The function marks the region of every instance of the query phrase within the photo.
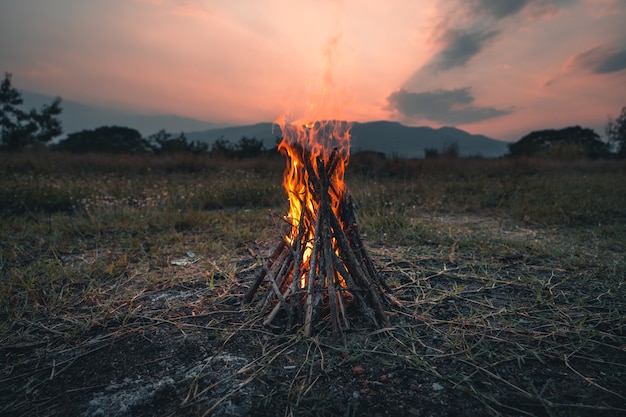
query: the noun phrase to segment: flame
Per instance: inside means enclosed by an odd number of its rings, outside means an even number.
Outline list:
[[[283,133],[283,137],[277,149],[288,158],[283,178],[283,184],[289,200],[289,209],[285,217],[292,226],[285,239],[291,244],[295,244],[300,230],[300,221],[302,221],[304,236],[302,241],[304,245],[300,273],[300,277],[291,277],[299,280],[301,289],[305,287],[311,262],[315,232],[315,223],[320,203],[314,196],[315,190],[310,175],[320,178],[317,160],[322,161],[328,176],[328,190],[330,206],[341,223],[340,207],[345,195],[344,175],[349,161],[351,123],[340,121],[296,121],[288,124],[283,116],[276,121]],[[345,286],[343,279],[338,276],[325,278],[339,280],[340,285]],[[332,248],[337,251],[335,241]]]

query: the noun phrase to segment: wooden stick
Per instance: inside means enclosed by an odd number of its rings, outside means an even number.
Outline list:
[[[325,170],[323,160],[319,157],[317,161],[318,171],[320,178],[320,188],[321,198],[320,211],[323,215],[323,219],[321,223],[322,231],[322,245],[323,249],[322,253],[324,257],[324,266],[329,297],[331,319],[334,333],[339,333],[340,329],[339,316],[337,302],[337,295],[335,290],[334,275],[331,252],[332,248],[332,242],[331,242],[329,217],[331,210],[328,192],[328,181]]]
[[[383,279],[381,279],[375,268],[373,263],[366,250],[363,244],[355,217],[354,205],[353,205],[351,197],[348,197],[342,205],[343,209],[342,212],[344,219],[344,223],[347,227],[347,236],[353,249],[359,256],[361,261],[365,266],[369,273],[370,277],[372,277],[377,285],[381,285],[389,294],[393,292]]]
[[[363,289],[359,288],[354,281],[342,262],[337,256],[336,254],[333,254],[333,263],[336,270],[340,273],[347,285],[349,290],[352,292],[353,296],[357,299],[357,303],[362,312],[372,323],[375,327],[379,327],[379,325],[374,312],[369,306],[366,300],[362,295]]]
[[[266,276],[270,284],[270,288],[276,286],[276,291],[268,291],[260,306],[259,311],[265,311],[269,303],[272,299],[272,297],[277,291],[279,295],[282,287],[282,283],[286,280],[286,276],[293,267],[293,262],[292,255],[289,251],[288,255],[282,263],[278,271],[275,275],[269,271]]]
[[[279,256],[273,264],[271,268],[270,267],[266,274],[272,274],[273,277],[284,268],[284,263],[291,263],[292,254],[287,244],[283,242],[285,249],[281,252]],[[268,291],[264,299],[260,301],[257,308],[262,311],[264,310],[273,292]]]
[[[278,303],[277,306],[282,306],[287,312],[289,307],[285,298],[278,287],[274,279],[271,274],[267,274],[270,281],[271,287],[279,301],[279,305]]]
[[[337,167],[340,159],[343,159],[343,157],[339,155],[338,147],[335,147],[330,155],[326,170],[326,178],[332,178]],[[338,192],[335,188],[334,183],[331,182],[329,185],[329,189],[332,191],[335,196],[340,197]]]
[[[291,294],[295,294],[296,290],[299,285],[302,263],[303,257],[303,253],[306,248],[306,242],[303,242],[305,229],[304,226],[304,222],[306,210],[302,209],[298,226],[298,232],[294,248],[294,266],[291,284],[288,290]],[[288,312],[289,321],[292,322],[296,304],[296,302],[300,303],[302,300],[296,300],[296,297],[291,297],[290,308]],[[303,206],[305,202],[301,201],[301,206]]]
[[[342,321],[343,321],[343,328],[347,330],[350,328],[349,323],[346,312],[343,297],[343,292],[341,288],[340,288],[338,292],[337,299],[340,313]]]
[[[245,295],[242,300],[242,304],[246,304],[250,302],[258,289],[268,271],[268,267],[266,266],[264,261],[262,259],[263,267],[258,272],[255,278],[252,286]],[[269,258],[268,263],[270,267],[273,266],[274,262],[277,258],[281,257],[285,250],[287,245],[281,240],[275,249],[271,257]]]
[[[298,174],[306,182],[304,190],[296,196],[303,207],[297,225],[292,218],[288,241],[281,242],[256,276],[253,285],[243,298],[244,302],[250,302],[265,278],[269,283],[267,291],[258,304],[261,312],[269,311],[262,324],[270,325],[276,318],[281,310],[285,310],[290,327],[295,323],[302,323],[305,337],[311,336],[314,315],[318,316],[317,310],[328,307],[334,333],[341,333],[350,326],[346,306],[347,302],[346,293],[350,293],[364,316],[376,327],[389,324],[384,307],[388,301],[382,288],[388,289],[378,273],[363,244],[355,217],[354,207],[350,198],[343,196],[343,189],[336,189],[333,183],[345,155],[335,147],[327,159],[319,157],[312,161],[312,151],[299,144],[293,144],[295,151],[292,156],[301,166]],[[330,201],[339,201],[338,212],[333,211]],[[304,254],[311,251],[309,264],[304,266]],[[293,238],[295,226],[298,232]]]
[[[321,189],[320,191],[321,186],[319,178],[314,169],[311,163],[302,161],[305,167],[308,175],[309,182],[313,187],[313,195],[315,200],[321,201]]]
[[[360,266],[338,221],[335,215],[331,211],[330,216],[329,215],[335,238],[339,247],[342,258],[352,276],[360,280],[365,288],[368,292],[369,296],[368,298],[372,301],[374,310],[376,313],[378,320],[386,326],[388,324],[388,320],[384,313],[382,303],[377,292],[378,288],[377,286],[373,286],[370,279]]]
[[[332,152],[329,158],[328,163],[326,166],[326,177],[331,179],[333,175],[336,168],[338,164],[339,157],[338,156],[338,149],[339,148],[335,147]]]
[[[320,248],[321,234],[319,233],[322,215],[321,216],[321,211],[318,210],[315,228],[315,236],[312,251],[310,262],[310,268],[308,276],[306,299],[306,305],[304,329],[305,336],[310,336],[310,330],[313,312],[313,283],[315,278],[317,265],[317,259]]]
[[[272,310],[265,320],[264,319],[263,325],[266,326],[270,325],[273,320],[283,306],[282,303],[277,303]],[[288,287],[283,296],[285,299],[291,295],[291,287]]]

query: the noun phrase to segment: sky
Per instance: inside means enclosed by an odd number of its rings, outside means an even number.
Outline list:
[[[412,126],[450,126],[512,142],[530,131],[578,125],[592,128],[602,135],[609,116],[617,118],[626,100],[626,0],[320,0],[300,1],[278,0],[0,0],[0,71],[11,73],[14,87],[93,105],[117,107],[147,114],[173,114],[217,123],[242,124],[273,121],[284,115],[287,119],[341,119],[354,121],[393,120]]]

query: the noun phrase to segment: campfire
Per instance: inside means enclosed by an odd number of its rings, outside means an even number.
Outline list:
[[[349,159],[350,143],[350,123],[337,121],[319,121],[308,123],[287,123],[283,120],[279,122],[284,137],[277,148],[288,159],[283,182],[289,201],[289,210],[285,217],[289,230],[259,271],[243,299],[244,304],[252,302],[260,288],[265,289],[258,301],[258,310],[265,315],[264,324],[270,327],[280,315],[289,328],[301,328],[306,336],[310,335],[313,321],[330,319],[335,334],[350,328],[348,309],[354,304],[363,316],[375,327],[388,326],[385,310],[387,305],[385,294],[390,292],[378,274],[364,247],[356,221],[353,203],[346,191],[344,176]]]

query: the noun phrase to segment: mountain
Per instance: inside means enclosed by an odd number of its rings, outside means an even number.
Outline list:
[[[220,138],[236,144],[242,137],[255,138],[263,141],[266,148],[272,148],[282,133],[279,127],[272,123],[260,123],[251,125],[226,127],[222,124],[217,124],[200,120],[172,115],[150,115],[140,114],[130,111],[89,105],[69,100],[63,100],[61,117],[64,134],[105,126],[118,126],[134,128],[146,137],[163,129],[174,134],[184,132],[188,140],[206,143],[210,145]],[[508,151],[508,143],[480,135],[474,135],[452,127],[444,127],[436,129],[429,127],[412,127],[389,121],[376,121],[363,123],[354,123],[351,130],[352,139],[351,152],[368,151],[382,152],[389,157],[418,158],[424,157],[424,149],[437,149],[441,151],[444,147],[454,144],[458,146],[460,156],[500,157]],[[43,105],[51,103],[54,97],[26,91],[20,91],[24,100],[24,109],[39,108]]]
[[[424,158],[424,149],[437,149],[441,151],[445,147],[454,143],[458,146],[460,156],[500,157],[508,152],[508,143],[490,138],[483,135],[474,135],[452,127],[444,127],[436,129],[428,127],[409,127],[396,122],[384,121],[376,121],[363,123],[354,123],[351,130],[351,149],[353,153],[361,151],[371,151],[382,152],[389,157],[396,156],[407,158]],[[242,137],[255,138],[263,141],[267,148],[273,147],[281,133],[280,128],[272,123],[260,123],[255,125],[220,128],[186,133],[187,138],[192,141],[197,141],[211,144],[219,139],[224,139],[236,144]]]
[[[115,126],[129,127],[137,130],[145,137],[155,133],[162,129],[175,134],[182,132],[211,129],[225,126],[219,124],[173,115],[152,115],[140,114],[130,111],[84,104],[62,98],[60,119],[62,123],[64,135],[87,129],[93,129],[103,126]],[[24,100],[23,109],[28,110],[49,104],[53,101],[54,97],[27,91],[20,91]]]
[[[263,141],[266,148],[271,148],[276,145],[277,139],[282,136],[282,132],[280,128],[273,123],[260,123],[252,125],[235,126],[192,132],[186,132],[185,135],[191,141],[195,141],[207,143],[210,145],[216,141],[222,139],[236,144],[242,137],[253,138]]]

